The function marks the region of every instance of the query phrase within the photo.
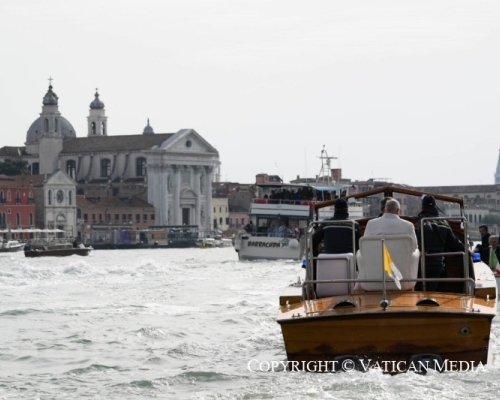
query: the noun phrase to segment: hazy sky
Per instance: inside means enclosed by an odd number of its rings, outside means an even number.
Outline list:
[[[314,176],[320,172],[320,154],[324,144],[329,156],[339,157],[330,166],[343,169],[343,177],[360,180],[382,178],[417,186],[492,184],[500,147],[500,1],[458,0],[403,1],[351,0],[289,0],[88,0],[79,2],[64,0],[0,0],[0,115],[2,123],[0,146],[23,146],[29,126],[41,112],[42,101],[51,75],[62,115],[72,123],[78,136],[87,136],[86,119],[96,87],[105,106],[109,135],[140,134],[149,119],[156,133],[172,133],[184,128],[193,128],[220,151],[221,179],[251,184],[258,173],[278,174],[287,182],[297,176]]]

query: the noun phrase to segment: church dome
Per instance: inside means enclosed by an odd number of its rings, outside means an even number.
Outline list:
[[[147,126],[144,128],[143,133],[144,134],[154,134],[154,130],[153,129],[150,125],[149,122],[149,117],[147,121]]]
[[[43,130],[42,117],[40,117],[33,122],[28,130],[26,138],[26,142],[33,142],[38,140],[42,136]],[[59,130],[64,140],[77,137],[74,129],[70,122],[65,118],[61,116],[58,117],[59,125]]]
[[[52,90],[52,85],[50,85],[48,90],[43,99],[43,105],[58,105],[58,97]]]
[[[104,104],[99,98],[99,94],[96,90],[95,97],[95,98],[90,104],[90,109],[104,109]]]

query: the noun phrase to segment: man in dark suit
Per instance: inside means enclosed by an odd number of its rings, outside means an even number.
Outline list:
[[[498,237],[491,235],[489,238],[489,246],[481,251],[481,260],[485,263],[490,266],[493,271],[500,271],[500,267],[498,263],[500,259],[500,248],[498,245]]]

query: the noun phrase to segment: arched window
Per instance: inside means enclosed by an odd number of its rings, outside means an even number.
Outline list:
[[[101,127],[102,135],[106,135],[106,126],[105,122],[102,122]]]
[[[66,173],[72,178],[76,180],[76,162],[73,160],[68,160],[66,163]]]
[[[96,126],[95,122],[92,122],[91,125],[91,131],[92,135],[96,135]]]
[[[72,205],[72,190],[69,190],[68,193],[68,205]]]
[[[3,190],[0,190],[0,204],[6,203],[5,202],[4,194]]]
[[[142,157],[136,159],[136,176],[145,176],[146,174],[146,159]]]
[[[52,192],[50,189],[48,192],[47,204],[50,205],[52,204]]]
[[[44,120],[44,131],[47,132],[49,131],[49,122],[47,118],[45,119]]]
[[[19,212],[17,212],[16,215],[16,224],[18,227],[21,226],[21,217]]]
[[[59,131],[58,130],[58,120],[59,119],[55,118],[55,132]]]
[[[101,177],[110,177],[111,173],[111,163],[109,159],[102,159],[101,162]]]
[[[21,199],[20,192],[19,190],[16,190],[16,204],[20,204],[21,203]]]
[[[9,189],[7,192],[7,201],[11,201],[11,192]]]
[[[29,220],[30,226],[33,226],[34,225],[33,221],[34,223],[33,215],[31,212],[29,215]]]

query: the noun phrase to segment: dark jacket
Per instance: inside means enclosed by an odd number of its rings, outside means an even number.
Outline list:
[[[424,226],[424,237],[425,253],[430,254],[448,252],[464,251],[465,248],[462,242],[456,237],[451,229],[448,225],[440,224],[433,222],[427,221]],[[426,266],[437,266],[444,267],[444,257],[436,257],[430,256],[425,259]],[[416,231],[418,246],[421,251],[422,249],[420,226],[419,226]]]
[[[341,232],[332,227],[340,225],[341,224],[320,224],[314,233],[312,239],[313,251],[313,255],[316,256],[319,254],[319,246],[322,241],[323,243],[323,253],[337,254],[346,253],[353,253],[352,238],[352,229],[346,229]],[[341,226],[352,227],[352,221],[348,221],[348,213],[336,211],[333,217],[325,220],[326,221],[347,221]],[[355,248],[359,249],[360,228],[358,222],[354,221],[355,237]]]
[[[489,233],[481,237],[481,244],[477,244],[474,250],[474,252],[482,253],[482,251],[489,248],[489,239],[490,235]]]

